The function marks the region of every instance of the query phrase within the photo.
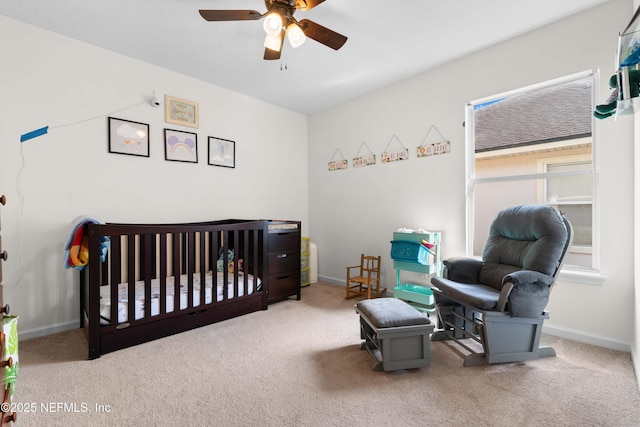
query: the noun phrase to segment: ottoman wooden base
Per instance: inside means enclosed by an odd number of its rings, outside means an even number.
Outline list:
[[[418,368],[429,366],[431,362],[431,345],[429,336],[434,330],[435,325],[431,324],[429,318],[405,302],[395,298],[380,298],[361,301],[356,305],[356,311],[360,316],[360,328],[362,341],[360,349],[366,349],[377,362],[373,369],[377,371],[383,370],[387,371]]]

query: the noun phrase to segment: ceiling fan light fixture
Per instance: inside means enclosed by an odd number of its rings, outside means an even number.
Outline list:
[[[281,39],[279,35],[273,35],[267,34],[265,39],[264,46],[265,48],[278,52],[280,51],[282,46]]]
[[[286,30],[286,34],[290,44],[294,48],[301,46],[305,42],[306,38],[305,34],[299,26],[295,23],[291,23]]]
[[[263,27],[267,35],[273,36],[277,36],[282,30],[283,25],[281,16],[277,13],[273,12],[267,15],[264,20]]]

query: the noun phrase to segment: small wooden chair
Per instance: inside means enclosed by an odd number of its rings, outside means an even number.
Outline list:
[[[361,258],[360,265],[346,267],[347,272],[346,283],[346,299],[367,294],[367,300],[372,298],[372,288],[375,292],[374,297],[380,297],[386,292],[386,288],[380,290],[380,269],[381,257],[361,254]]]

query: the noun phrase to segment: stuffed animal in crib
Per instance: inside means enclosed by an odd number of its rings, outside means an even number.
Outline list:
[[[233,265],[234,253],[233,249],[229,249],[227,252],[227,257],[226,261],[228,264],[228,271],[233,271]],[[217,271],[222,272],[224,269],[224,265],[225,261],[224,258],[224,254],[221,252],[219,257],[217,261]]]
[[[234,257],[235,257],[233,249],[229,249],[227,252],[227,256],[228,270],[230,273],[234,272]],[[217,261],[217,271],[220,272],[224,271],[224,262],[225,262],[224,258],[223,253],[220,253],[219,259]],[[238,263],[238,268],[240,272],[243,268],[243,260],[239,258]]]

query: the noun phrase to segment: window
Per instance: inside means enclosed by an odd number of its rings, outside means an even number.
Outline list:
[[[508,206],[530,203],[551,205],[565,214],[574,227],[574,239],[565,261],[565,268],[596,272],[599,266],[597,242],[597,178],[596,147],[593,130],[593,102],[597,75],[591,71],[554,80],[470,103],[466,111],[468,204],[468,252],[474,256],[481,256],[490,225],[496,213]]]

